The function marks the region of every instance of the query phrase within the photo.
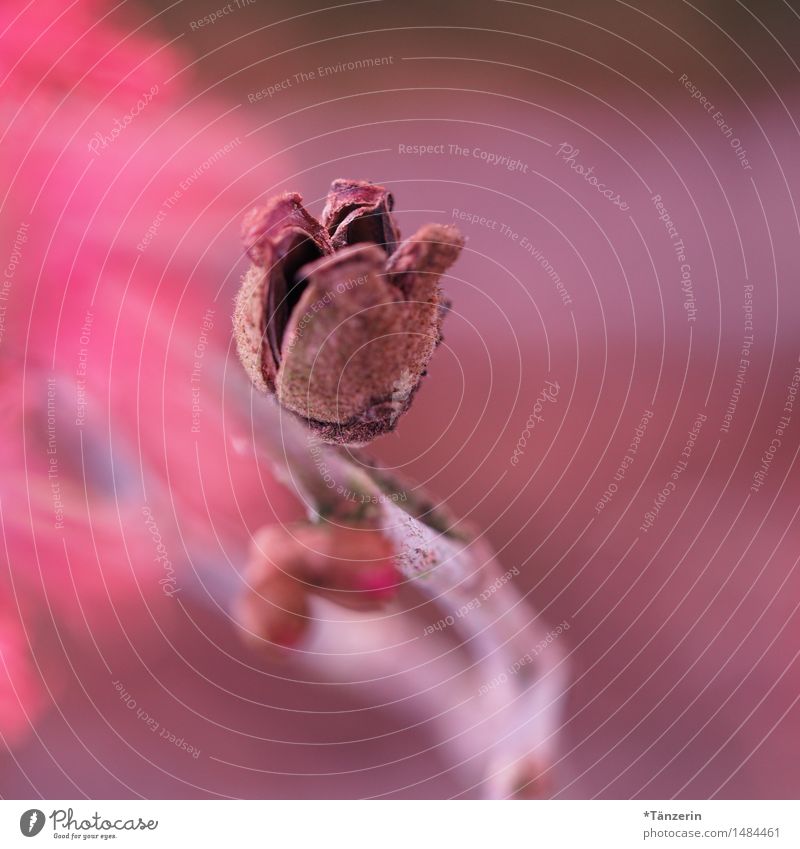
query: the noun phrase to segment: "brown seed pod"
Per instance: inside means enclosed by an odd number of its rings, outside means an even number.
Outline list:
[[[402,243],[392,214],[393,198],[384,187],[360,181],[336,180],[332,185],[320,224],[304,209],[298,194],[285,193],[250,213],[244,223],[244,241],[253,265],[244,277],[236,302],[234,328],[239,356],[255,387],[275,394],[282,406],[302,418],[322,440],[333,443],[362,444],[392,429],[410,403],[441,336],[441,324],[446,305],[439,290],[439,277],[455,262],[464,243],[461,234],[452,226],[428,224]]]

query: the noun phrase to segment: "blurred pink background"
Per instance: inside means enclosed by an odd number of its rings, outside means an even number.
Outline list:
[[[399,429],[370,449],[386,464],[402,469],[487,532],[505,565],[519,567],[518,585],[549,622],[572,624],[564,639],[572,676],[554,781],[557,798],[794,797],[800,792],[798,557],[800,405],[786,407],[800,355],[798,220],[797,4],[570,3],[354,3],[328,9],[256,0],[201,24],[216,4],[4,3],[0,16],[3,133],[0,370],[3,378],[0,591],[0,794],[5,797],[446,797],[476,794],[424,723],[413,727],[401,710],[372,706],[358,690],[295,682],[291,668],[249,654],[215,598],[167,596],[142,507],[149,505],[180,584],[197,571],[227,587],[259,525],[302,515],[292,496],[231,442],[250,428],[249,390],[230,343],[232,299],[244,268],[238,224],[248,208],[283,190],[299,191],[317,214],[331,179],[346,175],[390,186],[404,235],[429,220],[457,223],[469,240],[445,287],[453,307],[428,377]],[[124,705],[115,682],[199,755],[160,739]],[[704,416],[685,467],[649,527],[645,517],[679,461],[696,419]],[[524,440],[526,421],[546,380],[559,381],[560,394]],[[651,412],[638,449],[608,503],[598,510],[644,415]],[[574,165],[589,169],[621,202],[607,199]],[[779,439],[760,486],[753,479],[775,438]],[[198,382],[191,382],[199,342],[204,345]]]

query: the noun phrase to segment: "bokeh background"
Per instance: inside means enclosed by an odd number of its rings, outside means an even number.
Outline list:
[[[675,3],[370,0],[341,4],[270,2],[14,2],[0,9],[1,230],[0,577],[0,794],[6,797],[444,797],[481,795],[427,724],[353,686],[324,687],[244,647],[226,611],[227,592],[258,526],[301,516],[301,507],[254,457],[234,451],[235,438],[251,428],[250,392],[231,347],[229,313],[245,263],[238,236],[242,214],[277,191],[298,191],[318,214],[332,178],[372,179],[393,189],[404,234],[431,220],[456,223],[468,238],[466,250],[444,284],[452,304],[442,345],[411,411],[370,453],[423,484],[485,532],[531,603],[549,623],[570,622],[561,640],[571,674],[551,792],[557,798],[793,798],[800,792],[798,454],[800,450],[798,240],[800,6],[793,0]],[[532,430],[525,425],[547,380],[561,389]],[[643,417],[648,421],[632,463],[618,473]],[[130,706],[130,700],[175,738],[164,740]],[[170,564],[157,559],[153,521]],[[589,168],[617,203],[586,179]],[[671,479],[676,485],[647,519]]]

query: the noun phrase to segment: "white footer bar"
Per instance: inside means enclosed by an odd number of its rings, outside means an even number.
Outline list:
[[[0,847],[80,844],[150,847],[208,846],[241,847],[345,849],[426,849],[443,846],[449,849],[508,849],[542,847],[612,847],[618,849],[635,846],[800,847],[800,804],[793,801],[544,801],[540,802],[392,801],[60,801],[0,801]]]

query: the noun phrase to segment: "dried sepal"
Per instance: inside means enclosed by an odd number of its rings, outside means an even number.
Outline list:
[[[287,238],[296,233],[308,237],[314,242],[321,253],[331,253],[332,247],[326,229],[309,214],[302,205],[302,197],[296,193],[284,193],[269,200],[264,206],[255,208],[246,215],[242,227],[242,236],[245,248],[250,258],[255,264],[267,267],[279,256],[280,252],[276,246],[285,244]]]
[[[248,270],[243,279],[236,297],[233,320],[234,335],[239,358],[253,385],[262,392],[274,391],[277,372],[277,366],[270,352],[265,350],[265,340],[264,325],[267,274],[263,267],[253,264]]]
[[[248,254],[253,264],[242,283],[235,307],[234,324],[239,355],[251,380],[261,391],[274,391],[276,377],[281,357],[280,350],[286,323],[302,286],[296,272],[311,260],[333,252],[327,232],[302,206],[301,197],[295,193],[286,193],[272,199],[263,207],[252,210],[243,221],[243,240]]]
[[[387,261],[387,270],[391,277],[392,282],[402,290],[406,297],[413,298],[419,293],[428,291],[445,271],[455,263],[464,244],[463,235],[454,227],[449,225],[429,224],[420,228],[415,234],[404,241]]]
[[[357,243],[368,242],[380,245],[389,255],[393,252],[399,239],[399,231],[391,214],[394,204],[393,195],[381,186],[362,181],[339,179],[332,183],[322,217],[322,223],[329,233],[334,250]]]

